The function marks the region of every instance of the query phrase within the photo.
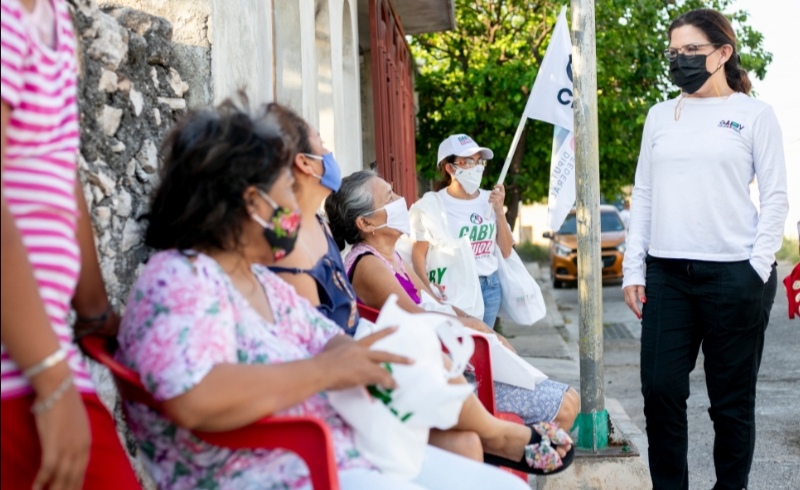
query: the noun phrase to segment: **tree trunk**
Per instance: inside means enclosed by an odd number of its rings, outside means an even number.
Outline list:
[[[505,202],[508,208],[506,214],[506,218],[513,231],[519,211],[521,196],[521,191],[518,183],[512,183],[506,186],[506,197]],[[510,165],[506,181],[514,181],[513,177],[520,173],[521,166],[525,149],[528,130],[527,121],[524,127],[518,144]]]

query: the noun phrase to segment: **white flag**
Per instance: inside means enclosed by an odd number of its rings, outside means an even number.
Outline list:
[[[567,129],[572,131],[574,126],[574,118],[572,105],[573,101],[572,49],[566,17],[565,5],[561,10],[552,36],[526,106],[524,115],[529,118],[544,121]]]
[[[555,231],[559,228],[574,204],[576,195],[575,184],[574,131],[572,55],[572,47],[566,17],[566,5],[560,11],[556,25],[526,106],[524,116],[554,124],[554,137],[552,153],[548,201],[548,226]]]
[[[575,202],[574,135],[572,48],[566,17],[566,5],[560,11],[557,22],[527,103],[499,178],[498,183],[503,183],[520,138],[527,118],[544,121],[555,125],[553,147],[551,161],[550,186],[548,200],[548,223],[551,229],[558,230]]]

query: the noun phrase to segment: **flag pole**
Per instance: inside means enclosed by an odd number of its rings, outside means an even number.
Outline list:
[[[528,118],[525,112],[523,114],[512,141],[510,149],[506,156],[505,161],[498,180],[499,185],[503,184],[512,160],[515,153],[525,125]]]
[[[577,447],[594,451],[608,446],[608,413],[604,405],[604,390],[601,249],[600,231],[599,152],[597,106],[597,88],[595,14],[594,0],[571,0],[573,41],[573,59],[575,160],[578,267],[579,329],[581,410],[577,420],[579,431]]]

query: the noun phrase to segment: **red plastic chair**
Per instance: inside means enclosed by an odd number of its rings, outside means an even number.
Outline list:
[[[311,482],[315,490],[339,490],[336,461],[334,455],[332,435],[327,425],[320,419],[309,416],[272,416],[260,420],[242,428],[223,432],[192,431],[195,436],[210,444],[231,449],[283,449],[295,453],[303,460],[309,469]],[[90,357],[110,370],[121,397],[126,400],[141,403],[158,411],[163,411],[163,406],[148,393],[141,382],[138,374],[116,361],[113,356],[113,349],[106,338],[89,335],[80,340],[82,348]]]
[[[488,412],[500,419],[521,424],[522,420],[518,415],[506,412],[498,412],[496,408],[493,384],[490,350],[488,340],[484,337],[477,335],[473,335],[474,351],[469,363],[473,366],[477,387],[476,395]],[[376,323],[380,311],[368,306],[358,303],[358,309],[360,317]],[[528,475],[523,472],[503,467],[503,469],[517,476],[527,483]]]

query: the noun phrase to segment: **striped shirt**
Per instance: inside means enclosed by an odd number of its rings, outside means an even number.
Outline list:
[[[80,251],[76,236],[77,206],[75,198],[76,161],[80,135],[77,101],[77,66],[74,35],[70,15],[64,0],[52,0],[55,22],[53,47],[43,44],[35,33],[32,21],[17,0],[0,0],[2,36],[0,42],[1,51],[0,96],[11,112],[6,132],[6,151],[2,179],[3,193],[27,251],[40,294],[54,330],[62,345],[69,353],[69,363],[74,373],[78,389],[85,393],[94,391],[87,369],[71,341],[72,331],[66,320],[80,271]],[[0,345],[1,376],[0,395],[3,399],[27,394],[33,391],[4,347]]]

